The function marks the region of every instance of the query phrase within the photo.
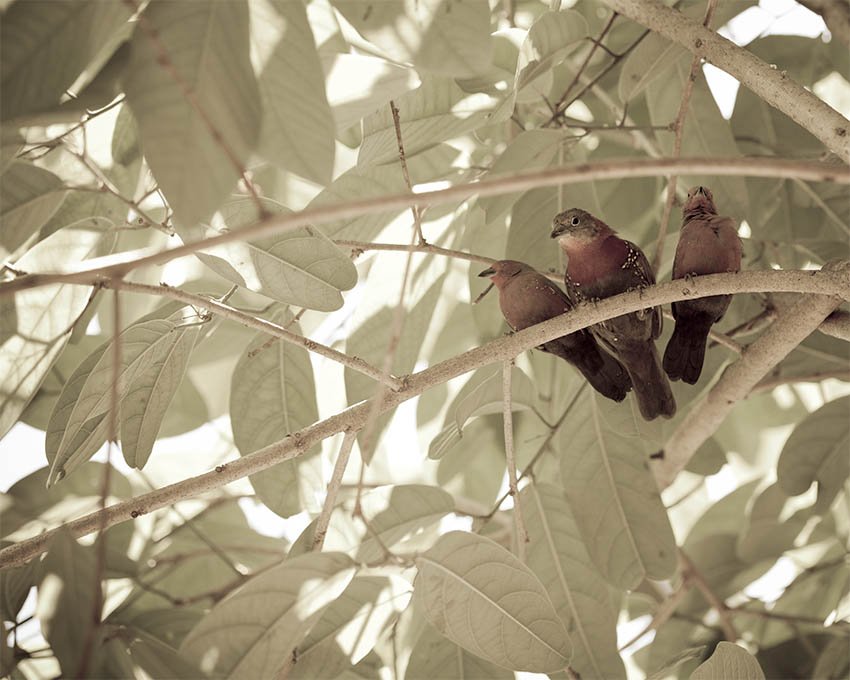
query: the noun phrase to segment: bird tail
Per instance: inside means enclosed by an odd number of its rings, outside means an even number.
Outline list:
[[[641,347],[640,352],[630,353],[628,362],[624,362],[629,373],[633,386],[640,412],[644,419],[651,421],[660,415],[670,419],[676,413],[676,403],[666,376],[662,371],[658,355],[653,342]]]
[[[709,317],[693,316],[677,320],[674,330],[665,350],[663,360],[663,367],[670,379],[675,381],[680,379],[689,384],[696,384],[701,374],[706,350],[707,337],[713,321]]]
[[[545,344],[544,349],[567,361],[583,375],[595,390],[604,396],[617,402],[623,401],[632,387],[630,377],[620,362],[614,357],[599,347],[589,334],[586,337],[586,342],[578,346],[567,347],[559,340]],[[573,338],[573,342],[578,342],[577,338]]]

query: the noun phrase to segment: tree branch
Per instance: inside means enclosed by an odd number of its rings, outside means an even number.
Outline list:
[[[379,408],[384,413],[430,388],[487,365],[515,357],[520,353],[561,336],[614,317],[656,305],[714,295],[760,292],[801,292],[850,299],[850,262],[842,268],[820,271],[751,271],[694,277],[684,288],[682,281],[669,282],[607,298],[596,303],[585,303],[562,315],[510,335],[499,338],[406,377],[404,388],[386,394]],[[334,434],[364,426],[371,407],[370,401],[364,401],[253,453],[219,466],[214,470],[110,506],[103,513],[95,512],[63,525],[76,538],[96,531],[101,521],[108,527],[172,504],[179,500],[196,496],[303,454],[313,445]],[[0,569],[21,565],[43,552],[55,529],[0,550]],[[801,324],[810,328],[805,311],[818,305],[818,298],[807,297],[802,300],[803,313]],[[678,469],[688,461],[680,452],[673,459]],[[830,297],[825,299],[834,305],[834,297]],[[754,352],[748,349],[745,358]],[[771,332],[782,322],[777,321]],[[783,326],[793,325],[787,321]]]
[[[155,295],[179,301],[185,304],[206,309],[217,315],[237,322],[243,325],[266,333],[336,362],[363,374],[396,391],[402,386],[401,380],[384,372],[360,358],[351,356],[287,330],[283,327],[270,321],[253,316],[216,300],[162,284],[158,286],[125,281],[118,279],[102,282],[103,287],[131,292]]]
[[[730,74],[763,100],[789,117],[820,140],[846,163],[850,162],[850,121],[815,95],[792,80],[784,70],[774,68],[753,54],[657,0],[603,0],[610,8],[692,52]]]
[[[738,402],[746,397],[768,373],[778,363],[823,322],[841,301],[838,297],[829,295],[806,295],[777,319],[766,332],[744,350],[740,359],[728,368],[708,393],[694,406],[680,423],[666,444],[663,458],[655,468],[655,475],[661,489],[668,487],[697,450],[717,429]],[[850,273],[850,262],[827,266],[823,271],[840,271],[846,274]]]
[[[517,550],[517,556],[522,562],[526,562],[527,544],[529,539],[523,517],[517,481],[517,472],[514,451],[514,445],[512,413],[512,375],[513,359],[503,361],[502,372],[503,404],[503,424],[506,460],[510,493],[513,499],[514,508],[513,512],[515,535]]]
[[[474,195],[481,197],[562,184],[571,184],[606,179],[647,177],[675,173],[789,178],[845,184],[850,184],[850,168],[824,163],[773,158],[737,158],[633,159],[579,163],[566,166],[517,173],[420,193],[407,192],[312,207],[288,214],[271,216],[247,227],[218,234],[212,237],[156,252],[126,252],[89,260],[82,265],[78,263],[63,271],[22,276],[0,285],[0,295],[56,283],[94,284],[106,278],[121,277],[140,267],[162,264],[217,245],[272,235],[310,224],[320,224],[413,205],[440,204],[466,199]]]
[[[708,604],[717,611],[720,621],[720,625],[724,635],[727,640],[734,643],[740,637],[731,619],[728,606],[713,591],[701,573],[686,553],[679,548],[679,557],[685,578],[699,590]]]
[[[350,456],[352,449],[357,437],[357,431],[349,430],[345,433],[327,490],[326,498],[315,528],[312,545],[312,550],[321,552],[332,513],[335,506],[337,496]]]

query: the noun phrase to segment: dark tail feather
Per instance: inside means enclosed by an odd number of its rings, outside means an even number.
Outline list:
[[[588,381],[595,390],[604,396],[617,402],[623,401],[632,387],[630,377],[618,360],[600,348],[591,338],[587,338],[591,341],[581,346],[581,351],[569,350],[557,343],[547,343],[545,349],[565,360],[578,370]]]
[[[628,361],[625,365],[631,378],[635,394],[641,414],[645,420],[651,421],[660,415],[669,418],[676,413],[676,404],[667,378],[661,369],[659,359],[654,344],[650,341],[637,352],[629,354]]]
[[[663,367],[670,379],[675,381],[680,379],[689,384],[696,384],[700,376],[704,361],[708,334],[712,324],[712,320],[699,317],[679,318],[676,323],[674,331],[666,347],[663,359]]]

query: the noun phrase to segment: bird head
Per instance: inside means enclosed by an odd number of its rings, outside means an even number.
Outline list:
[[[689,190],[688,197],[683,206],[683,213],[686,217],[690,214],[710,214],[715,215],[717,213],[712,192],[706,186],[695,186]]]
[[[571,244],[575,245],[592,242],[604,233],[611,233],[610,228],[588,212],[578,208],[572,208],[556,215],[553,221],[553,229],[551,233],[551,238],[557,238],[563,244]]]
[[[488,277],[500,290],[509,280],[523,272],[529,271],[533,271],[530,266],[522,262],[511,260],[501,260],[495,262],[488,268],[482,271],[477,275],[480,277]]]

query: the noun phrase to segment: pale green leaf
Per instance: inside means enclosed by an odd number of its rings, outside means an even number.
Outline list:
[[[188,661],[171,646],[147,632],[134,627],[122,626],[113,631],[109,631],[109,639],[118,641],[120,645],[115,654],[123,653],[124,657],[128,656],[137,667],[141,669],[151,678],[180,678],[201,677],[198,667]]]
[[[686,663],[701,658],[705,650],[705,646],[689,647],[677,654],[652,673],[647,676],[646,680],[665,680],[670,677],[673,672]],[[664,627],[663,631],[667,631]]]
[[[694,523],[688,534],[684,545],[686,549],[703,538],[715,534],[733,534],[737,536],[741,530],[741,518],[746,516],[746,512],[749,502],[760,482],[759,478],[743,484],[736,489],[714,502]]]
[[[850,670],[850,650],[845,637],[839,636],[830,640],[820,653],[811,677],[821,680],[841,680],[847,677]]]
[[[798,512],[784,520],[779,520],[789,498],[776,482],[762,490],[754,500],[747,517],[747,522],[738,537],[737,550],[738,554],[744,561],[752,563],[767,558],[777,558],[784,552],[793,547],[795,539],[805,526],[810,514],[808,510]]]
[[[41,111],[59,103],[61,97],[132,13],[125,3],[101,2],[94,0],[79,0],[56,2],[47,0],[15,3],[5,11],[0,19],[0,87],[3,93],[0,115],[6,125],[14,117]]]
[[[588,35],[588,24],[580,13],[572,10],[548,11],[539,17],[530,28],[527,36],[520,49],[518,58],[515,88],[519,91],[533,83],[538,77],[547,72],[568,54],[579,46]]]
[[[593,678],[626,678],[625,668],[617,650],[617,613],[612,606],[607,585],[592,562],[578,530],[571,510],[559,488],[550,484],[531,484],[523,489],[520,498],[529,534],[527,563],[541,581],[573,641],[574,652],[570,667],[582,677]]]
[[[698,667],[690,676],[691,680],[764,680],[764,674],[755,658],[741,647],[733,643],[721,641],[710,658]]]
[[[643,92],[647,85],[664,74],[684,55],[689,53],[682,47],[657,34],[649,33],[625,59],[619,75],[618,90],[620,101],[626,103]]]
[[[286,660],[284,656],[300,644],[331,603],[345,590],[355,573],[354,563],[347,556],[337,553],[310,553],[284,562],[247,581],[242,587],[213,607],[182,643],[180,650],[187,658],[196,662],[203,672],[219,677],[236,678],[260,678],[273,677]]]
[[[343,300],[340,291],[352,288],[357,283],[357,272],[348,255],[314,227],[306,226],[282,232],[278,235],[248,242],[234,242],[199,251],[198,257],[214,271],[229,281],[279,301],[322,311],[332,311],[342,306]],[[185,240],[196,240],[245,227],[258,221],[259,215],[256,204],[250,199],[238,198],[227,202],[215,215],[209,226],[179,227],[179,232]],[[271,214],[286,214],[287,210],[271,200],[263,199],[264,206]]]
[[[0,302],[0,311],[3,321],[0,328],[0,437],[8,431],[37,391],[49,369],[62,350],[73,326],[85,309],[91,294],[91,288],[75,285],[56,284],[17,292],[14,297],[4,296]],[[14,264],[18,269],[28,272],[54,271],[71,263],[110,253],[115,241],[114,233],[106,232],[97,219],[59,231],[35,246]]]
[[[429,71],[437,74],[461,78],[474,76],[484,71],[490,64],[491,53],[490,26],[491,16],[487,0],[405,0],[401,2],[372,2],[368,0],[332,0],[333,4],[348,21],[367,39],[385,51],[393,61],[411,62],[421,71]]]
[[[22,161],[15,161],[0,177],[0,220],[2,227],[0,234],[0,258],[14,258],[14,253],[36,235],[40,229],[58,209],[66,195],[61,179],[49,171]]]
[[[457,429],[462,433],[463,428],[470,418],[477,416],[503,412],[503,403],[504,393],[502,383],[502,371],[501,367],[458,402],[454,414]],[[512,409],[516,411],[527,410],[531,408],[535,400],[537,391],[526,374],[520,369],[514,366],[511,371],[511,379]]]
[[[437,471],[437,481],[443,488],[464,498],[476,501],[484,507],[491,507],[497,497],[504,477],[505,467],[503,424],[501,416],[493,415],[476,419],[466,427],[463,438],[458,437],[454,442],[447,445],[445,451],[435,449],[439,444],[436,437],[429,449],[429,458],[439,458],[439,465]]]
[[[452,79],[430,76],[425,78],[419,88],[398,98],[395,103],[399,111],[400,124],[405,153],[409,157],[447,140],[461,135],[487,123],[498,103],[496,98],[483,93],[466,93]],[[358,157],[358,165],[363,166],[390,162],[398,158],[398,142],[390,109],[387,105],[364,119],[364,137]]]
[[[66,531],[62,530],[53,537],[41,566],[41,578],[38,588],[36,615],[41,624],[44,635],[62,668],[62,676],[69,677],[76,676],[83,658],[86,637],[89,633],[95,604],[100,598],[101,583],[93,578],[96,570],[96,557],[92,547],[83,547]]]
[[[329,184],[333,173],[335,124],[325,93],[324,76],[304,5],[290,0],[254,0],[250,3],[252,59],[258,80],[263,109],[263,119],[258,148],[265,158],[281,167],[320,184]]]
[[[18,615],[29,594],[32,586],[36,585],[40,570],[40,565],[37,560],[33,560],[21,566],[0,571],[0,608],[4,620],[17,620]],[[3,547],[7,546],[7,542],[3,541]]]
[[[569,663],[572,651],[569,637],[553,607],[545,588],[531,571],[513,555],[493,541],[470,533],[454,531],[443,535],[431,549],[416,559],[418,570],[415,585],[416,599],[423,605],[428,621],[442,634],[460,646],[493,663],[514,670],[548,673],[564,669]]]
[[[717,473],[727,462],[726,453],[718,443],[715,438],[711,437],[699,448],[695,454],[688,462],[685,469],[689,472],[705,476],[709,476]]]
[[[331,106],[338,134],[344,132],[359,122],[362,118],[387,105],[390,100],[398,97],[418,86],[420,82],[415,70],[375,57],[361,54],[336,53],[323,57],[323,66],[326,73],[326,88],[328,101]]]
[[[433,626],[426,624],[411,654],[405,673],[405,680],[432,680],[436,678],[443,680],[480,680],[484,678],[491,680],[515,680],[513,673],[476,656],[442,636]]]
[[[156,32],[156,46],[142,26],[133,33],[131,61],[124,82],[128,102],[136,119],[145,155],[153,173],[180,222],[191,225],[208,216],[223,202],[236,183],[257,141],[261,120],[260,95],[249,58],[249,20],[247,4],[242,0],[206,3],[189,0],[154,0],[143,10],[147,29]],[[168,65],[160,64],[159,47],[167,54]]]
[[[796,427],[786,442],[777,464],[777,476],[779,485],[789,496],[803,494],[815,481],[818,485],[818,493],[814,508],[815,512],[822,513],[827,511],[850,473],[850,458],[847,453],[850,442],[850,397],[842,397],[826,404],[811,414]]]
[[[172,401],[184,377],[191,354],[200,332],[200,325],[173,328],[163,345],[126,388],[122,396],[120,416],[120,436],[124,458],[128,465],[139,469],[143,468],[149,457],[163,421],[170,409]]]
[[[659,580],[671,577],[676,567],[676,544],[667,514],[658,492],[638,425],[630,433],[619,420],[626,411],[591,392],[587,397],[577,401],[559,432],[558,441],[562,483],[570,506],[591,558],[608,581],[623,589],[633,589],[645,578]]]
[[[409,582],[395,576],[357,576],[351,581],[346,589],[327,609],[321,618],[298,648],[296,664],[291,674],[292,678],[332,678],[358,663],[374,648],[380,637],[398,618],[409,602],[412,593]]]
[[[247,455],[277,441],[319,420],[312,366],[307,350],[259,332],[244,349],[233,372],[230,396],[230,416],[235,443],[241,454]],[[321,460],[315,456],[319,449],[313,448],[304,456],[281,463],[250,478],[257,495],[269,509],[284,517],[298,513],[310,502],[315,489],[324,487],[321,476]],[[293,324],[289,329],[300,333],[299,325]]]
[[[140,156],[138,133],[138,127],[129,106],[122,104],[117,117],[111,143],[111,154],[114,162],[127,167]]]

